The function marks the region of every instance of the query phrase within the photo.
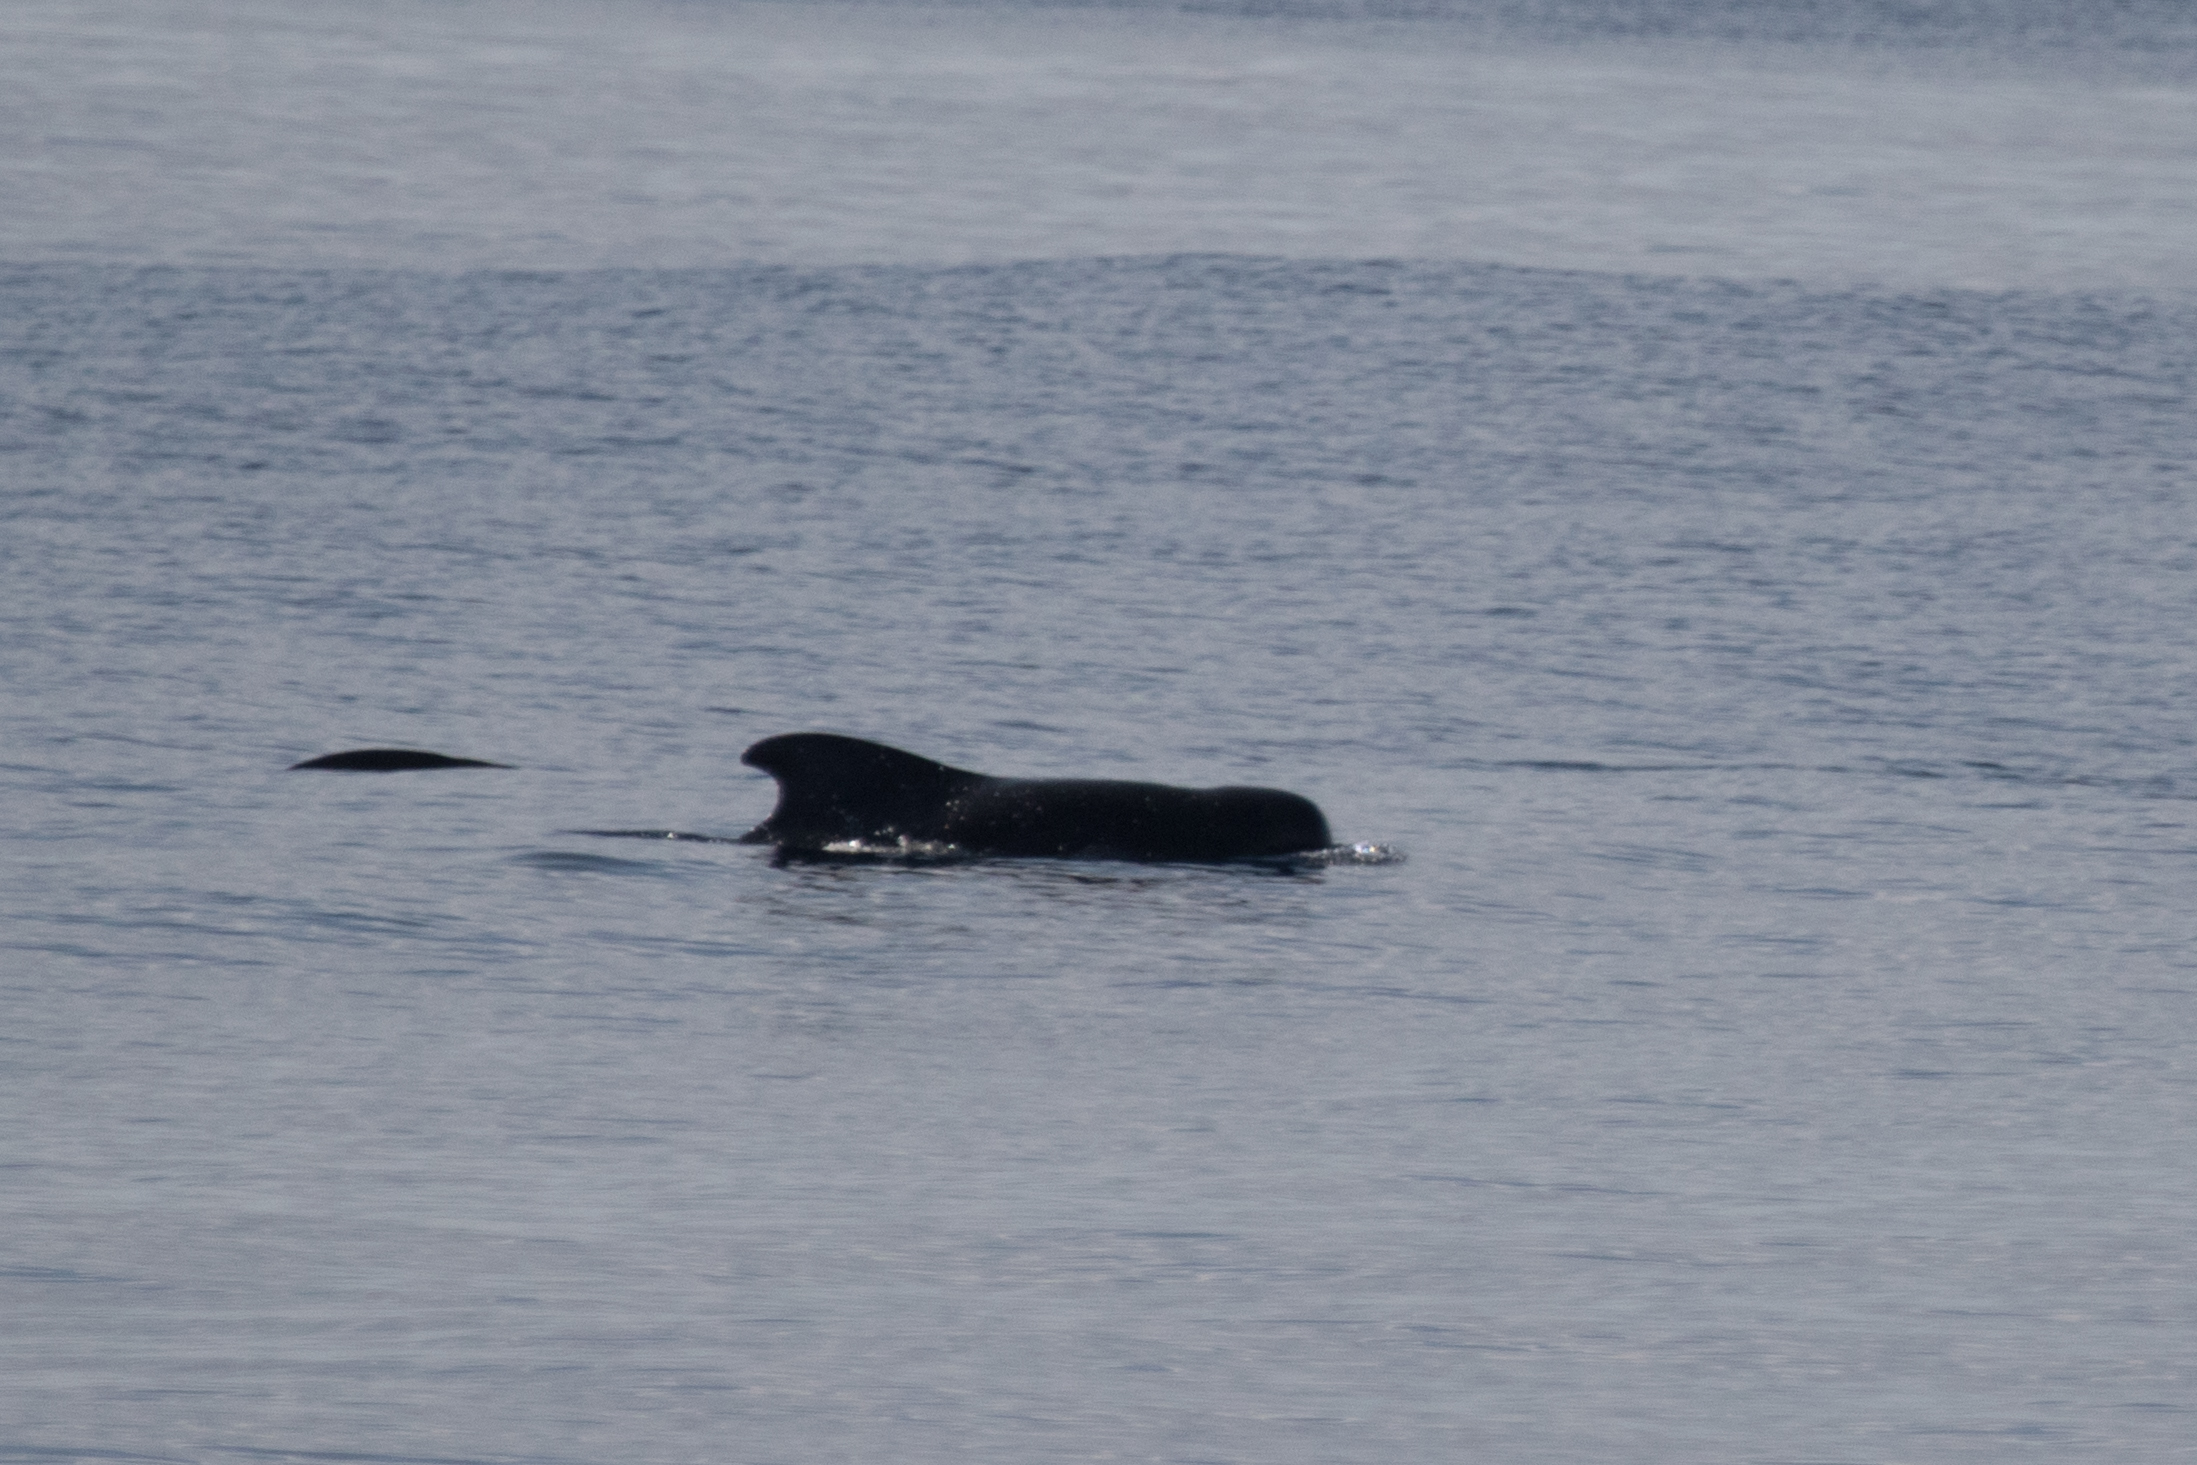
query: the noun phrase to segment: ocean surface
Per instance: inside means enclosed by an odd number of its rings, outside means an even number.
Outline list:
[[[2197,1458],[2197,34],[2183,5],[1630,3],[1210,6],[14,0],[0,17],[0,1462],[822,1465],[826,1462],[2159,1462]],[[1388,860],[1274,869],[1059,861],[791,864],[734,842],[774,801],[741,749],[796,729],[848,732],[983,772],[1288,787]],[[285,772],[307,756],[403,744],[516,767],[388,775]]]

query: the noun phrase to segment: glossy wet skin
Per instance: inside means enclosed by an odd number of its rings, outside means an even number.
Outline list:
[[[291,765],[289,771],[350,771],[383,772],[457,768],[507,768],[511,766],[482,760],[451,756],[420,750],[389,748],[372,748],[325,755]]]
[[[834,845],[911,843],[949,848],[956,853],[1021,857],[1069,857],[1167,861],[1206,861],[1279,856],[1327,847],[1332,841],[1325,818],[1310,800],[1282,790],[1241,787],[1190,789],[1146,782],[996,778],[954,768],[874,743],[830,734],[792,734],[765,740],[747,750],[742,761],[771,773],[779,782],[781,800],[770,818],[743,837],[749,842],[777,844],[781,849],[818,851]]]

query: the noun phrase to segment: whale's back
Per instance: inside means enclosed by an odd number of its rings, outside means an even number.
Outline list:
[[[1197,789],[1128,781],[990,779],[957,807],[946,824],[945,840],[960,848],[1002,855],[1204,861],[1280,856],[1328,847],[1332,840],[1323,814],[1310,800],[1282,790],[1248,787]]]
[[[1332,841],[1325,818],[1313,802],[1282,790],[1242,787],[1191,789],[1151,783],[1105,780],[996,778],[949,766],[883,745],[835,734],[805,733],[768,738],[745,751],[742,761],[769,773],[779,782],[779,800],[771,816],[742,839],[798,851],[915,844],[970,855],[1208,861],[1285,856],[1328,847]]]

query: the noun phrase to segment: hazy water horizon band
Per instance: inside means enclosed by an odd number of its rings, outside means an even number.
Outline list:
[[[1175,8],[20,2],[0,15],[0,1456],[0,1460],[638,1462],[2189,1460],[2195,1453],[2197,1120],[2197,553],[2190,25],[2178,7],[1680,3]],[[1403,863],[1276,871],[1072,861],[777,867],[756,847],[579,830],[744,831],[773,801],[741,748],[797,727],[851,732],[984,772],[1288,787]],[[312,753],[403,744],[519,766],[387,775],[284,772]]]
[[[1505,4],[1234,13],[1224,7],[810,4],[400,0],[330,8],[277,0],[22,0],[0,17],[2,258],[469,268],[953,262],[1205,252],[1312,257],[1462,258],[1544,267],[1921,286],[2184,289],[2197,274],[2197,23],[2173,7],[1688,4]]]

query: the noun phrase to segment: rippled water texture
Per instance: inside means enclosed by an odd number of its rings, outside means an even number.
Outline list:
[[[14,0],[0,21],[8,86],[0,92],[0,258],[501,268],[984,261],[1216,251],[1301,258],[1440,257],[1547,267],[1999,288],[2187,287],[2197,275],[2197,23],[2181,0],[1887,4],[1526,3],[1396,6],[1385,21],[1349,4],[1251,16],[1151,8],[413,0],[318,6],[280,0]]]
[[[1919,21],[1894,44],[1730,28],[1746,7],[1372,19],[979,10],[559,9],[254,6],[16,7],[0,105],[60,119],[3,175],[33,203],[0,215],[0,1458],[45,1461],[1895,1461],[2188,1459],[2197,1353],[2190,1243],[2197,774],[2191,297],[2162,184],[2186,90],[2170,26],[2125,64],[2107,33],[2051,78],[2022,37]],[[990,773],[1278,786],[1312,797],[1358,859],[1274,868],[1055,861],[786,862],[732,841],[773,806],[745,745],[814,727]],[[1406,77],[1378,96],[1349,70],[1415,25],[1480,71],[1567,67],[1581,127],[1634,107],[1614,66],[1724,98],[1711,130],[1745,166],[1639,195],[1584,174],[1495,194]],[[1744,224],[1797,127],[1834,177],[1908,147],[1924,193],[1977,169],[1974,249],[1927,209],[1768,204],[1796,233]],[[2099,128],[1897,140],[1963,86],[2091,95]],[[1210,139],[1209,182],[1092,225],[1061,221],[1119,161],[1130,195],[1184,178],[1136,138]],[[739,20],[813,115],[725,87],[682,102]],[[1236,106],[1360,160],[1366,192],[1318,197],[1308,157],[1227,131]],[[389,745],[516,765],[378,774],[286,770],[314,754]],[[1430,242],[1431,197],[1552,243],[1542,258]],[[1738,264],[1682,279],[1643,252],[1690,218]],[[663,191],[702,175],[786,183],[736,209]],[[1875,88],[1851,135],[1795,118],[1838,87]],[[1096,90],[1102,114],[1029,102],[1033,74]],[[659,133],[698,150],[660,176],[630,166]],[[2080,235],[2078,177],[2122,200]],[[1517,94],[1476,116],[1539,137]]]

